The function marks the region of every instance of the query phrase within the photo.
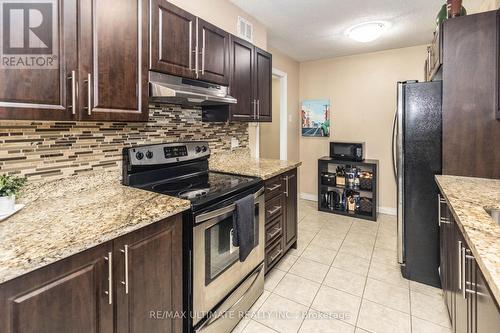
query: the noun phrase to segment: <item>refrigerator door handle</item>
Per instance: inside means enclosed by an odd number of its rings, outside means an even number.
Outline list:
[[[396,109],[393,121],[392,132],[392,164],[394,176],[396,183],[398,178],[397,173],[398,172],[396,162],[397,148],[396,144],[397,128],[397,122],[398,110]]]

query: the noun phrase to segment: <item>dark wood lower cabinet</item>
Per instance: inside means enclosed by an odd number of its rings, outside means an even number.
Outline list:
[[[498,332],[500,325],[500,309],[478,265],[466,241],[445,200],[440,196],[440,273],[445,303],[447,307],[454,333],[488,333]]]
[[[114,242],[114,251],[116,258],[116,293],[117,299],[116,324],[117,332],[135,333],[150,332],[182,332],[182,321],[164,316],[164,311],[172,311],[172,316],[176,310],[181,314],[182,308],[182,219],[180,215],[172,219],[157,223],[120,238]],[[156,315],[158,311],[162,312],[161,316]]]
[[[485,332],[498,332],[500,329],[500,317],[497,303],[496,303],[481,271],[476,264],[476,284],[475,282],[476,290],[476,311],[477,315],[476,322],[476,332],[480,333]]]
[[[297,215],[298,217],[297,206],[298,208],[297,192],[297,169],[294,169],[265,181],[266,211],[266,237],[265,266],[266,273],[277,264],[290,248],[296,246],[298,225]]]
[[[0,285],[0,332],[7,333],[44,333],[67,332],[77,333],[100,332],[113,332],[113,303],[109,304],[108,294],[109,290],[108,278],[110,273],[109,268],[109,255],[112,251],[112,241],[94,248]]]
[[[298,205],[297,180],[297,169],[288,172],[284,175],[285,189],[285,211],[284,238],[285,248],[289,248],[297,241],[298,217],[297,207]]]
[[[0,333],[50,333],[69,332],[73,333],[152,332],[181,333],[183,328],[181,319],[170,319],[166,314],[182,310],[182,216],[177,215],[65,259],[0,285]]]

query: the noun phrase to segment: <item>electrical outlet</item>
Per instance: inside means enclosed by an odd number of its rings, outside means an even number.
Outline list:
[[[233,137],[232,139],[231,137],[231,149],[234,149],[239,147],[239,141],[238,139]]]

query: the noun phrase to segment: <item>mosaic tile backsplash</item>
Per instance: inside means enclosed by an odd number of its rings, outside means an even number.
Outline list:
[[[202,140],[208,141],[213,154],[231,150],[231,137],[237,138],[241,148],[248,148],[248,125],[244,123],[202,123],[200,110],[183,109],[174,105],[150,109],[150,120],[146,123],[81,122],[33,121],[0,121],[0,173],[6,173],[26,176],[32,179],[57,179],[97,169],[110,168],[119,169],[121,165],[123,147],[141,144],[181,141]]]

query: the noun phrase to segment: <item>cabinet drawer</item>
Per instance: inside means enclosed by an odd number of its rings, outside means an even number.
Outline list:
[[[268,249],[266,249],[265,261],[266,265],[266,272],[275,264],[278,262],[281,257],[283,253],[283,243],[281,238],[278,238],[270,245]]]
[[[265,193],[266,201],[268,201],[276,196],[281,193],[283,193],[284,186],[283,181],[281,175],[278,176],[273,178],[265,182]]]
[[[276,196],[270,200],[266,202],[265,207],[266,205],[265,215],[266,219],[266,223],[279,216],[283,213],[284,205],[283,199],[283,195],[279,194],[281,195]]]
[[[283,231],[283,215],[280,215],[280,216],[266,224],[266,232],[265,237],[266,247],[276,240],[277,239],[282,237]]]

